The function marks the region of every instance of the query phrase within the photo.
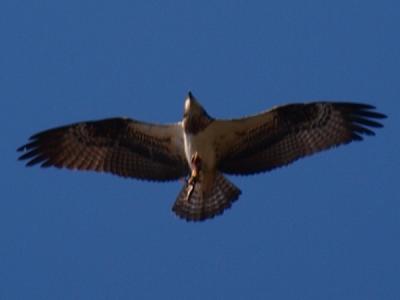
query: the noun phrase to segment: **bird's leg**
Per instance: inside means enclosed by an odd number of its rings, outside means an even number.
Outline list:
[[[190,184],[189,187],[186,197],[186,201],[188,201],[189,203],[190,199],[190,198],[194,190],[194,185]]]
[[[196,182],[198,178],[200,170],[201,170],[201,159],[197,152],[196,152],[192,155],[191,162],[191,169],[192,171],[191,176],[189,179],[189,183]]]
[[[197,152],[196,152],[192,155],[191,162],[191,170],[192,170],[190,178],[188,179],[189,189],[187,195],[187,201],[189,201],[199,177],[199,175],[201,168],[201,159]]]

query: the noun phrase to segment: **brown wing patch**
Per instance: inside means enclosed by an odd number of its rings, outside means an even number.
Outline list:
[[[251,174],[266,171],[286,165],[302,157],[343,144],[353,141],[359,141],[363,139],[362,135],[375,135],[371,128],[380,128],[382,124],[374,120],[385,118],[383,114],[375,112],[373,106],[356,103],[341,103],[317,102],[308,104],[292,104],[275,108],[265,114],[266,122],[260,122],[255,126],[238,134],[237,141],[221,161],[220,168],[223,172],[234,174]]]
[[[122,118],[115,118],[102,120],[78,123],[43,131],[32,136],[29,142],[16,150],[24,153],[18,159],[28,161],[27,166],[39,165],[43,167],[56,166],[54,167],[82,170],[91,170],[101,172],[107,172],[126,177],[134,177],[139,179],[158,180],[172,180],[185,176],[189,170],[182,149],[174,143],[173,125],[144,125],[139,122]],[[159,136],[151,135],[152,131],[161,131]]]

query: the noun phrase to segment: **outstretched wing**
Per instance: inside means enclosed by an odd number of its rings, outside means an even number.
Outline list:
[[[375,135],[369,127],[383,127],[374,119],[381,119],[387,116],[374,111],[375,107],[366,104],[352,103],[315,102],[307,104],[292,104],[276,107],[269,111],[250,117],[235,120],[219,121],[220,132],[230,132],[225,140],[221,139],[225,146],[221,145],[221,154],[219,167],[221,171],[232,174],[244,175],[267,171],[286,165],[302,157],[346,143],[362,140],[362,135]]]
[[[146,123],[124,118],[114,118],[95,121],[91,121],[73,124],[44,131],[33,135],[28,143],[16,150],[24,153],[18,159],[23,160],[28,160],[27,167],[39,164],[43,167],[53,166],[61,168],[84,170],[91,170],[101,172],[109,172],[120,176],[159,181],[178,179],[187,175],[188,168],[184,153],[181,124],[159,125]]]

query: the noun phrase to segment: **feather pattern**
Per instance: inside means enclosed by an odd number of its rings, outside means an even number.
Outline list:
[[[358,103],[322,102],[317,102],[306,104],[292,104],[280,106],[262,114],[243,119],[243,130],[232,131],[231,140],[236,139],[225,152],[221,159],[219,167],[221,171],[231,174],[245,175],[268,171],[278,167],[284,166],[298,159],[332,147],[363,139],[362,135],[375,135],[369,127],[383,127],[380,123],[374,120],[385,118],[385,115],[375,112],[373,106]],[[232,129],[237,120],[232,120]]]
[[[203,172],[194,186],[186,182],[179,195],[172,209],[178,216],[188,221],[200,221],[214,217],[223,213],[227,209],[231,207],[233,202],[236,201],[241,193],[241,191],[220,173],[216,174],[211,190],[207,193],[204,193],[203,184]]]
[[[356,141],[362,140],[364,136],[375,135],[373,129],[383,127],[379,120],[385,118],[384,114],[376,112],[374,106],[358,103],[322,102],[287,104],[252,116],[229,120],[220,120],[212,118],[190,92],[185,100],[183,121],[173,124],[152,124],[126,118],[114,118],[77,123],[47,130],[33,135],[28,142],[16,150],[22,153],[18,160],[25,160],[27,166],[39,165],[43,167],[52,167],[107,172],[121,176],[147,180],[165,181],[178,179],[190,175],[178,196],[172,209],[180,217],[188,221],[200,221],[220,215],[238,199],[241,191],[226,178],[222,173],[241,175],[253,174],[267,171],[290,164],[296,160],[330,148]]]
[[[151,180],[173,180],[186,176],[189,170],[184,153],[182,135],[182,127],[180,123],[168,125],[156,125],[123,118],[114,118],[101,120],[77,123],[44,131],[33,135],[28,143],[16,150],[24,153],[18,159],[27,161],[27,167],[39,164],[43,167],[56,166],[54,167],[82,170],[89,170],[112,173],[120,176]]]

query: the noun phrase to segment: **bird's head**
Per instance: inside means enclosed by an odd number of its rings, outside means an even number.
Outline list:
[[[204,108],[203,108],[197,100],[189,90],[188,95],[185,100],[184,111],[184,118],[187,117],[191,117],[204,115],[208,115]]]
[[[186,98],[184,107],[183,122],[185,130],[189,132],[196,132],[198,128],[202,128],[204,124],[209,124],[213,120],[206,111],[200,104],[190,91]]]

